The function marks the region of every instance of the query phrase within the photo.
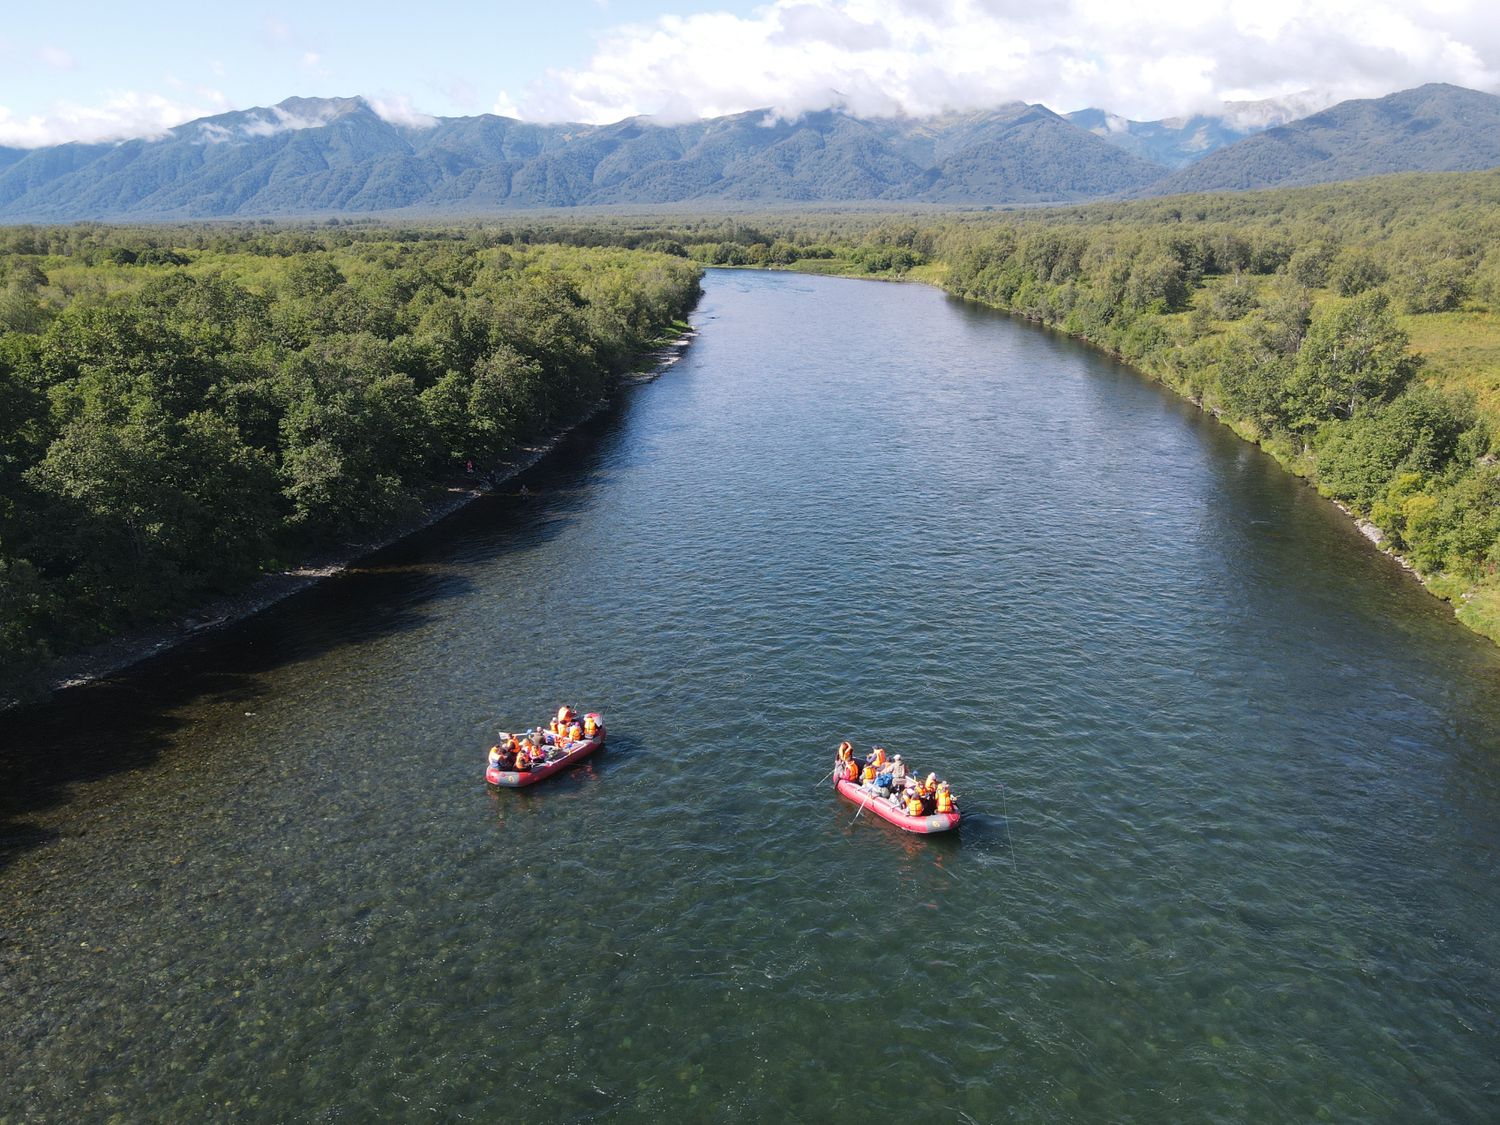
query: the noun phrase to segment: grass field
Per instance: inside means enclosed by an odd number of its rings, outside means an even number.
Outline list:
[[[1472,392],[1481,413],[1496,432],[1500,434],[1500,315],[1481,306],[1472,306],[1458,311],[1403,316],[1400,322],[1411,337],[1412,350],[1424,358],[1423,376],[1430,382],[1447,390]]]

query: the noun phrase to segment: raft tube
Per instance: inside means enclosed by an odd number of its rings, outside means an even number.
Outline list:
[[[488,783],[496,786],[517,788],[532,785],[582,760],[603,746],[605,741],[605,732],[602,726],[594,737],[575,742],[564,755],[543,765],[532,767],[529,771],[502,770],[496,765],[487,765],[486,778]]]
[[[958,827],[961,816],[960,812],[936,813],[926,816],[912,816],[892,806],[888,800],[877,797],[865,791],[856,783],[841,779],[836,782],[837,791],[844,798],[862,806],[873,813],[907,831],[918,834],[930,834],[949,831]]]

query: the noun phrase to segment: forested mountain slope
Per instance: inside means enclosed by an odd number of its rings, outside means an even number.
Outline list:
[[[1132,120],[1104,109],[1089,108],[1065,114],[1067,120],[1114,145],[1143,158],[1178,170],[1220,149],[1268,129],[1294,121],[1328,107],[1333,98],[1315,91],[1304,92],[1256,101],[1225,102],[1215,110],[1151,121]]]
[[[1479,171],[1500,165],[1500,97],[1445,84],[1431,84],[1378,99],[1347,101],[1306,118],[1270,130],[1213,153],[1147,188],[1151,195],[1325,183],[1406,171]]]
[[[763,110],[671,126],[635,118],[604,126],[529,124],[493,115],[403,123],[385,119],[365,99],[291,99],[269,108],[240,111],[188,123],[157,139],[0,152],[0,219],[35,221],[86,219],[167,219],[389,211],[413,208],[475,212],[503,208],[725,201],[822,202],[910,199],[974,204],[1072,200],[1138,189],[1163,176],[1165,168],[1122,151],[1046,109],[1017,103],[982,113],[927,119],[863,120],[832,109],[786,121]]]
[[[1221,115],[1157,122],[1130,122],[1094,109],[1061,116],[1042,106],[1017,102],[982,111],[921,118],[862,119],[833,108],[789,119],[761,110],[673,125],[637,117],[607,125],[533,124],[496,116],[390,119],[364,98],[291,98],[275,106],[223,114],[179,125],[160,138],[24,150],[0,147],[0,221],[147,220],[386,213],[481,213],[507,209],[617,205],[896,202],[978,206],[1044,203],[1333,181],[1406,170],[1476,170],[1500,165],[1500,97],[1451,86],[1432,85],[1375,100],[1348,102],[1250,137],[1244,134],[1292,107],[1257,103]]]

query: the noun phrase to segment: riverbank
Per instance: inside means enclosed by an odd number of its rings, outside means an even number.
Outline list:
[[[1500,1074],[1491,1032],[1500,989],[1500,879],[1491,845],[1500,814],[1500,651],[1472,641],[1273,464],[1095,352],[920,286],[854,285],[806,276],[710,273],[685,361],[606,413],[524,476],[533,500],[493,499],[240,627],[6,721],[0,795],[0,888],[8,1033],[0,1039],[0,1116],[20,1121],[386,1118],[696,1120],[709,1103],[792,1121],[875,1117],[1483,1121]],[[806,782],[755,804],[707,773],[826,711],[864,746],[921,747],[934,712],[991,733],[932,752],[932,767],[962,783],[959,835],[922,841],[857,810],[820,784],[832,742],[789,750],[789,774]],[[484,752],[496,732],[566,702],[600,708],[611,728],[609,749],[524,794],[484,785]],[[840,1012],[849,1055],[882,1060],[883,1081],[823,1066],[830,1010]],[[506,1042],[507,1066],[454,1044]],[[829,879],[830,870],[877,863],[880,879]]]
[[[1011,315],[1082,342],[1122,363],[1203,411],[1243,440],[1266,452],[1288,473],[1297,477],[1345,515],[1375,548],[1393,560],[1429,594],[1449,604],[1459,624],[1500,645],[1500,586],[1493,581],[1471,581],[1453,573],[1426,573],[1409,554],[1397,548],[1396,537],[1350,505],[1329,494],[1317,481],[1316,469],[1305,454],[1298,457],[1249,431],[1245,425],[1212,404],[1200,390],[1194,394],[1192,384],[1208,375],[1204,368],[1189,366],[1173,371],[1157,370],[1143,359],[1127,355],[1089,336],[1026,310],[956,292],[949,280],[949,272],[942,262],[927,262],[904,271],[872,274],[858,262],[835,259],[811,259],[786,265],[744,266],[736,268],[793,272],[867,280],[918,282],[936,287],[953,296]]]
[[[1319,484],[1312,466],[1289,455],[1275,444],[1257,438],[1241,424],[1170,378],[1167,372],[1157,371],[1083,334],[1073,332],[1011,308],[982,301],[975,302],[1073,338],[1108,355],[1202,411],[1239,438],[1266,453],[1288,474],[1296,477],[1344,515],[1376,550],[1390,558],[1430,595],[1449,604],[1458,623],[1500,646],[1500,614],[1490,608],[1481,583],[1469,583],[1447,573],[1425,574],[1409,556],[1396,548],[1391,534],[1349,505],[1328,494]],[[1187,381],[1204,372],[1190,369],[1178,373]]]
[[[203,634],[246,619],[314,585],[340,573],[367,556],[442,521],[484,495],[488,495],[529,468],[554,449],[563,437],[607,407],[609,398],[600,400],[544,440],[523,446],[474,477],[438,486],[421,500],[418,512],[381,532],[302,561],[299,565],[263,575],[244,590],[218,598],[175,620],[122,633],[85,650],[57,658],[45,669],[43,697],[116,674]],[[645,356],[640,369],[619,378],[617,389],[645,384],[661,376],[682,358],[698,331],[692,327]],[[0,701],[0,712],[17,705],[17,701]]]

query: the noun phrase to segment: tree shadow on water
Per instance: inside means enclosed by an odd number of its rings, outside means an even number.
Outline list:
[[[217,756],[209,740],[186,738],[188,730],[216,707],[253,710],[257,700],[280,686],[267,680],[271,673],[428,626],[436,619],[435,604],[472,595],[474,584],[465,571],[569,533],[593,497],[591,487],[602,460],[619,437],[626,408],[608,410],[572,432],[535,465],[455,514],[354,562],[345,571],[232,625],[211,630],[113,675],[57,693],[48,701],[0,714],[0,872],[25,853],[69,835],[68,819],[88,804],[112,800],[106,781],[149,772],[170,763],[175,768],[212,769]],[[621,756],[613,739],[603,755]]]
[[[179,737],[203,715],[225,705],[249,711],[268,690],[267,674],[428,625],[435,601],[465,597],[473,587],[465,577],[448,574],[435,582],[427,567],[395,571],[379,570],[342,575],[302,592],[246,620],[203,635],[100,680],[61,691],[47,701],[0,715],[0,871],[24,852],[65,836],[66,808],[84,799],[109,801],[108,792],[96,783],[149,770],[170,761],[177,768],[211,767],[216,753],[206,741]]]

